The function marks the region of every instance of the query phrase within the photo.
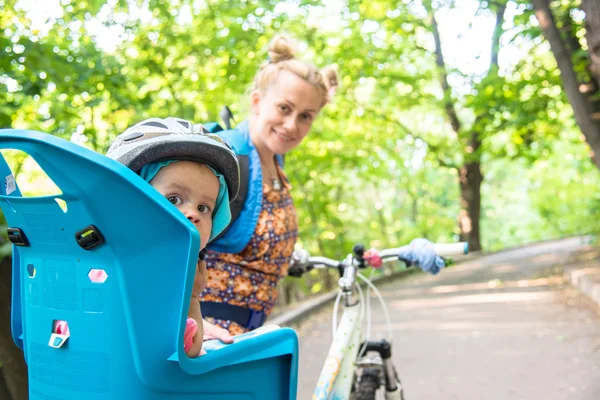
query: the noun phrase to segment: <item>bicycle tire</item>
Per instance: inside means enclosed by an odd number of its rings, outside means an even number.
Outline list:
[[[361,375],[360,379],[357,383],[355,394],[355,400],[375,400],[376,392],[381,385],[380,374],[380,370],[377,368],[364,368]]]
[[[396,381],[397,386],[398,386],[400,393],[400,400],[405,400],[404,392],[403,391],[403,387],[401,382],[398,376],[396,368],[394,366],[394,373]]]
[[[397,377],[397,385],[399,386],[400,394],[400,400],[405,400],[404,392],[403,391],[403,387],[399,379]]]

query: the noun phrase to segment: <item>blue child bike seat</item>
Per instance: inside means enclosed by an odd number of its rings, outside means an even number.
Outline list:
[[[62,192],[53,196],[23,197],[4,158],[0,155],[0,203],[9,227],[9,237],[13,243],[12,333],[15,343],[23,349],[28,366],[30,399],[87,399],[153,399],[235,400],[296,399],[298,346],[296,332],[285,327],[237,336],[235,344],[207,347],[208,354],[192,360],[184,354],[183,336],[200,243],[198,231],[178,210],[141,178],[118,162],[60,138],[34,131],[0,130],[0,149],[16,149],[31,155]],[[69,332],[57,331],[57,321],[66,321]]]

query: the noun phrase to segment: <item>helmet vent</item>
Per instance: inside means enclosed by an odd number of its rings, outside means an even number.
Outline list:
[[[145,134],[141,132],[132,132],[122,136],[122,140],[125,141],[130,141],[138,138],[143,136]]]

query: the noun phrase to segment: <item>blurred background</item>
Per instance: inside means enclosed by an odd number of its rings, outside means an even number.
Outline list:
[[[251,81],[266,56],[266,46],[273,36],[282,32],[297,40],[298,56],[320,67],[334,66],[342,83],[333,102],[324,109],[304,143],[286,157],[286,169],[292,183],[299,216],[301,244],[312,252],[340,259],[356,241],[379,247],[401,245],[418,236],[437,242],[468,241],[472,250],[491,251],[547,239],[600,232],[600,13],[597,2],[574,0],[433,0],[229,1],[207,0],[0,0],[0,128],[32,129],[56,135],[102,153],[123,129],[145,118],[176,116],[199,122],[218,121],[221,108],[229,105],[239,123],[248,112]],[[10,151],[8,157],[21,189],[28,195],[50,194],[54,189],[31,159]],[[312,278],[283,282],[281,305],[333,288],[335,276],[315,271]],[[9,288],[10,243],[4,238],[1,248],[4,299]]]

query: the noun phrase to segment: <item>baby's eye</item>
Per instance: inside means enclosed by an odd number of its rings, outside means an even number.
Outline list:
[[[167,198],[169,202],[177,206],[177,205],[181,205],[183,202],[180,196],[174,195],[170,196],[167,197]]]
[[[286,105],[280,105],[279,107],[280,111],[284,112],[284,113],[288,111],[289,109],[290,108]]]
[[[198,211],[201,213],[211,213],[211,208],[209,206],[205,205],[199,205],[198,207]]]

